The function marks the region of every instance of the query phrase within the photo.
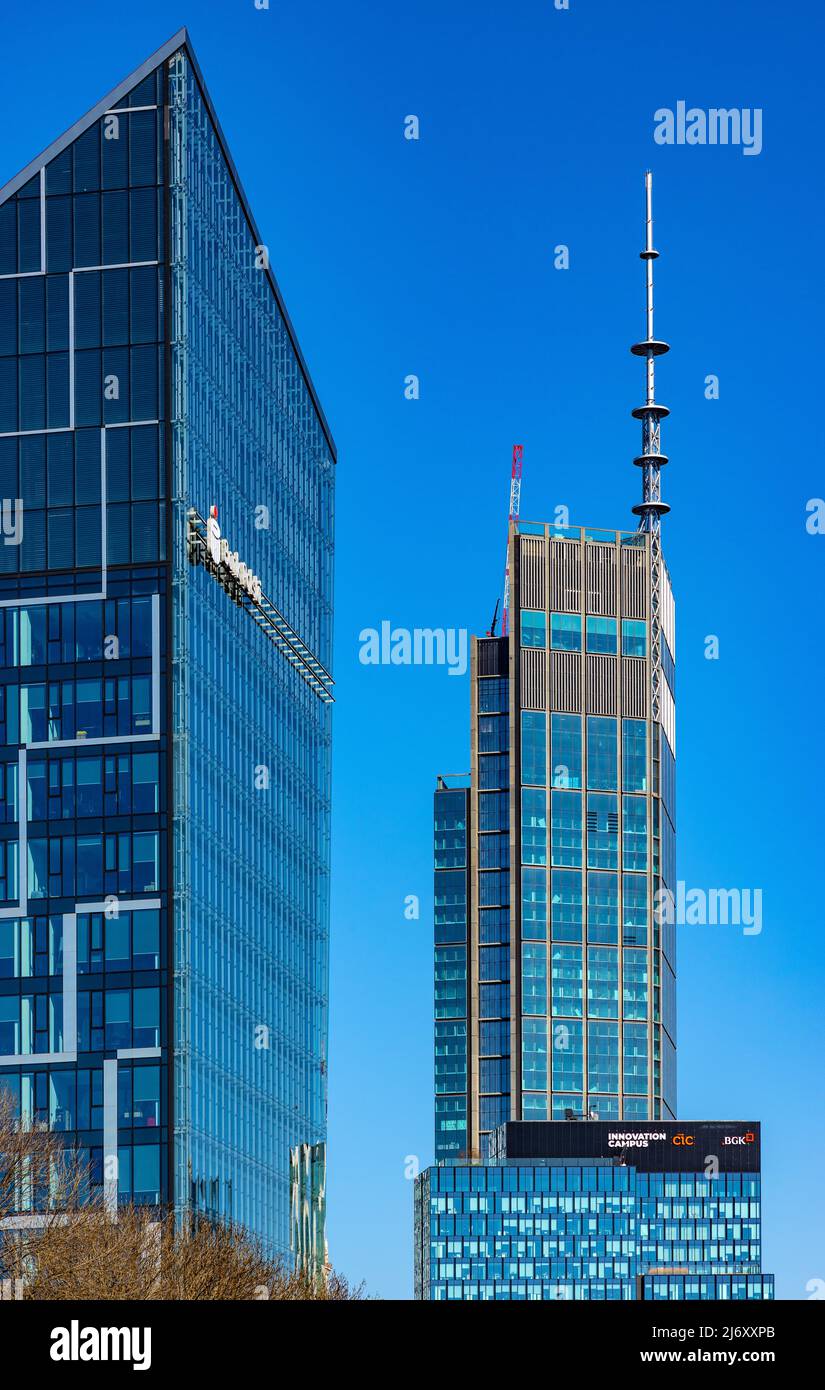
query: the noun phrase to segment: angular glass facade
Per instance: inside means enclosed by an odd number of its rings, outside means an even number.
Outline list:
[[[175,1122],[176,1192],[184,1202],[190,1178],[245,1225],[286,1233],[290,1211],[289,1150],[325,1140],[330,772],[330,707],[219,584],[179,546],[173,555],[173,679],[176,1064]],[[221,529],[274,596],[282,613],[325,668],[331,667],[333,457],[283,317],[279,312],[192,64],[181,52],[170,63],[173,535],[185,536],[189,507],[203,514],[218,503]]]
[[[773,1276],[761,1273],[761,1191],[758,1165],[729,1159],[718,1172],[659,1168],[668,1155],[651,1160],[644,1133],[615,1135],[603,1124],[606,1145],[622,1148],[615,1158],[591,1157],[600,1147],[591,1134],[583,1136],[582,1157],[501,1158],[483,1163],[446,1163],[426,1170],[415,1181],[415,1297],[432,1300],[506,1300],[773,1299]],[[575,1152],[579,1136],[590,1124],[525,1125],[532,1132],[556,1130],[551,1148]],[[675,1155],[679,1142],[690,1144],[694,1137],[672,1125],[650,1137]],[[754,1130],[734,1125],[736,1142],[754,1141]],[[718,1147],[733,1140],[714,1125]]]
[[[290,1148],[326,1139],[326,1073],[334,447],[183,31],[0,194],[0,482],[4,499],[0,575],[0,1086],[11,1090],[24,1114],[64,1131],[82,1150],[109,1202],[173,1203],[241,1221],[282,1254],[289,1250]],[[211,536],[228,538],[213,560],[192,543],[207,514]]]

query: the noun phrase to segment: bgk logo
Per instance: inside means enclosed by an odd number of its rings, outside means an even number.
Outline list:
[[[750,1131],[743,1135],[733,1136],[723,1136],[723,1145],[745,1145],[755,1142],[755,1135]]]

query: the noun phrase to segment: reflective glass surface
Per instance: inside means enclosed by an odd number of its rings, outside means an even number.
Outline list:
[[[172,462],[174,485],[173,667],[175,942],[175,1149],[177,1201],[230,1215],[284,1254],[289,1242],[289,1150],[326,1139],[328,916],[331,710],[204,565],[188,562],[185,543],[189,507],[206,518],[216,506],[222,534],[317,660],[329,670],[332,629],[333,462],[331,449],[266,270],[268,252],[257,245],[192,68],[182,53],[170,63]]]
[[[563,1165],[486,1164],[432,1167],[417,1177],[415,1200],[415,1296],[427,1300],[496,1300],[773,1299],[773,1276],[761,1273],[761,1210],[759,1174],[723,1172],[712,1178],[704,1174],[640,1172],[631,1165],[585,1164],[573,1159]],[[543,1053],[531,1029],[525,1035],[525,1063],[531,1074],[541,1075]]]

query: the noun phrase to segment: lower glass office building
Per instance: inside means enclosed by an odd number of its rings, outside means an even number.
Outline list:
[[[326,1079],[334,444],[185,32],[181,31],[0,191],[0,1085],[11,1092],[23,1116],[58,1130],[87,1157],[107,1202],[169,1203],[241,1222],[279,1253],[290,1250],[290,1149],[326,1142]]]
[[[773,1276],[761,1273],[760,1126],[736,1122],[610,1124],[586,1122],[508,1122],[492,1133],[488,1161],[447,1161],[420,1174],[415,1185],[415,1296],[424,1300],[761,1300],[774,1298]]]

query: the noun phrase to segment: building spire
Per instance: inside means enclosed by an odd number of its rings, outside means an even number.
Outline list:
[[[633,462],[643,470],[643,500],[631,510],[640,517],[640,530],[659,534],[660,518],[670,510],[669,506],[661,501],[660,486],[660,468],[669,461],[660,448],[661,420],[669,414],[668,408],[655,402],[655,358],[669,351],[669,345],[654,336],[653,262],[660,255],[653,247],[652,191],[652,171],[645,173],[646,205],[646,247],[639,255],[646,263],[646,338],[631,347],[631,352],[647,360],[647,392],[645,405],[632,411],[633,417],[642,420],[642,452]]]

